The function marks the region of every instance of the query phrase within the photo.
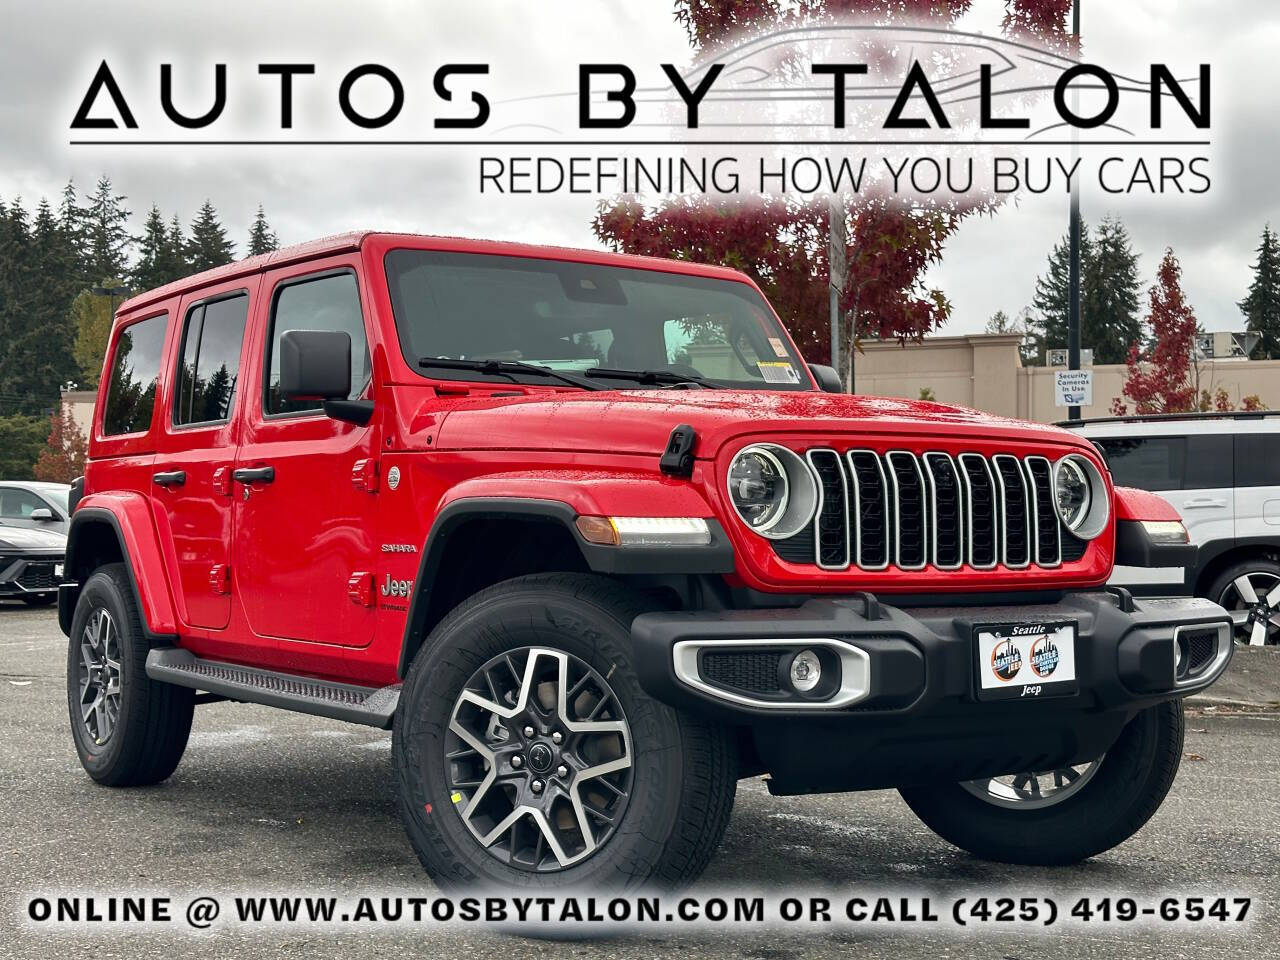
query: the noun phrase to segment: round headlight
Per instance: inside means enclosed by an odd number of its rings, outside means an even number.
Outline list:
[[[789,486],[786,471],[777,456],[763,448],[751,448],[739,454],[730,465],[728,483],[733,502],[741,518],[756,532],[763,533],[774,527],[783,516],[789,497]]]
[[[1092,496],[1089,479],[1078,462],[1070,458],[1060,460],[1056,467],[1055,490],[1057,512],[1063,523],[1073,532],[1081,526],[1088,515]]]
[[[738,515],[752,531],[769,539],[785,539],[794,535],[813,520],[819,497],[817,482],[804,460],[792,450],[776,444],[755,444],[740,451],[730,463],[726,482],[731,500]]]
[[[1098,468],[1087,458],[1077,455],[1069,455],[1056,462],[1053,469],[1054,504],[1056,512],[1062,523],[1072,535],[1087,540],[1095,538],[1106,529],[1110,510],[1105,482]]]

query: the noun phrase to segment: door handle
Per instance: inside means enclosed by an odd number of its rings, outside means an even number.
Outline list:
[[[1187,509],[1207,508],[1226,507],[1226,501],[1222,499],[1203,497],[1188,500],[1184,502],[1183,507]]]
[[[232,476],[233,480],[239,483],[247,485],[255,483],[270,483],[274,480],[275,474],[274,467],[269,466],[254,468],[239,468],[233,471]]]
[[[185,484],[186,476],[184,471],[179,470],[168,472],[160,472],[153,474],[153,482],[157,485],[164,487],[170,487],[181,486]]]

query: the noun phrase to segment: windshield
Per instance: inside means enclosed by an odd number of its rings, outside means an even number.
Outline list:
[[[68,491],[61,489],[54,489],[42,491],[43,497],[54,504],[64,516],[68,514]]]
[[[764,300],[751,286],[739,282],[646,270],[517,257],[395,249],[385,257],[388,283],[402,349],[411,367],[426,359],[521,361],[563,371],[655,371],[700,378],[723,386],[775,390],[812,389],[801,363]],[[451,379],[545,382],[537,377],[488,371],[425,369],[424,374]],[[610,388],[637,388],[636,381],[592,374]]]

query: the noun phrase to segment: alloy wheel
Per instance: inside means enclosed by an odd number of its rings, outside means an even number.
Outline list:
[[[1226,586],[1218,600],[1220,605],[1231,612],[1236,642],[1256,646],[1280,643],[1280,576],[1266,571],[1255,571],[1242,574]]]
[[[477,669],[455,702],[445,740],[445,766],[452,804],[469,831],[488,853],[513,868],[537,872],[556,872],[585,860],[607,842],[619,825],[632,791],[633,751],[630,730],[618,698],[604,677],[579,658],[554,648],[530,647],[499,655]]]
[[[1102,762],[1101,758],[1092,762],[1040,772],[1029,772],[961,782],[961,786],[968,792],[993,805],[1010,809],[1028,810],[1043,808],[1059,804],[1080,791],[1096,773]]]
[[[98,607],[91,612],[80,639],[80,662],[78,670],[81,715],[86,731],[95,744],[100,746],[108,742],[116,728],[119,719],[121,702],[121,671],[119,633],[109,612],[105,608]]]

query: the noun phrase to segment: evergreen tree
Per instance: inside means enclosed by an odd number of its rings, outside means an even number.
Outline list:
[[[0,476],[13,480],[34,480],[33,471],[34,465],[45,444],[50,422],[46,417],[12,414],[7,416],[0,416]]]
[[[176,214],[170,219],[166,256],[164,261],[167,273],[171,280],[184,277],[191,273],[191,265],[187,252],[188,246],[180,220]]]
[[[109,178],[102,176],[84,211],[84,247],[87,260],[86,267],[90,283],[97,284],[111,278],[118,279],[127,275],[128,254],[132,239],[125,228],[130,214],[124,204],[126,197],[116,194]]]
[[[1118,219],[1109,217],[1102,220],[1091,243],[1091,254],[1087,260],[1082,257],[1082,293],[1081,324],[1082,346],[1094,349],[1094,363],[1103,364],[1125,363],[1132,343],[1142,343],[1143,329],[1139,312],[1140,287],[1137,258],[1127,231]]]
[[[159,207],[153,204],[148,214],[139,243],[138,258],[131,275],[132,285],[138,292],[154,289],[176,279],[169,271],[169,233]]]
[[[1247,330],[1261,335],[1253,354],[1255,358],[1275,359],[1280,358],[1280,242],[1266,224],[1263,231],[1256,262],[1253,266],[1254,275],[1246,297],[1238,305],[1247,320]]]
[[[1069,238],[1065,237],[1053,249],[1050,255],[1047,274],[1037,278],[1035,295],[1032,306],[1039,318],[1037,332],[1047,348],[1064,348],[1068,346],[1069,307],[1069,276],[1070,254]],[[1084,308],[1083,295],[1083,279],[1086,274],[1086,266],[1092,259],[1092,239],[1087,225],[1082,222],[1080,226],[1081,241],[1082,313]],[[1082,316],[1082,346],[1089,346],[1083,340],[1083,320]]]
[[[277,236],[270,228],[265,217],[264,210],[260,203],[254,222],[251,227],[248,244],[248,256],[255,256],[271,252],[278,249],[279,245]]]
[[[211,203],[207,199],[191,224],[191,238],[186,248],[192,272],[199,272],[229,263],[234,260],[234,245],[227,237],[226,230],[221,224]]]
[[[89,277],[88,256],[85,240],[85,222],[86,212],[80,204],[74,181],[69,180],[63,191],[58,210],[58,220],[65,242],[72,253],[71,274],[68,278],[68,285],[73,291],[96,282]]]

